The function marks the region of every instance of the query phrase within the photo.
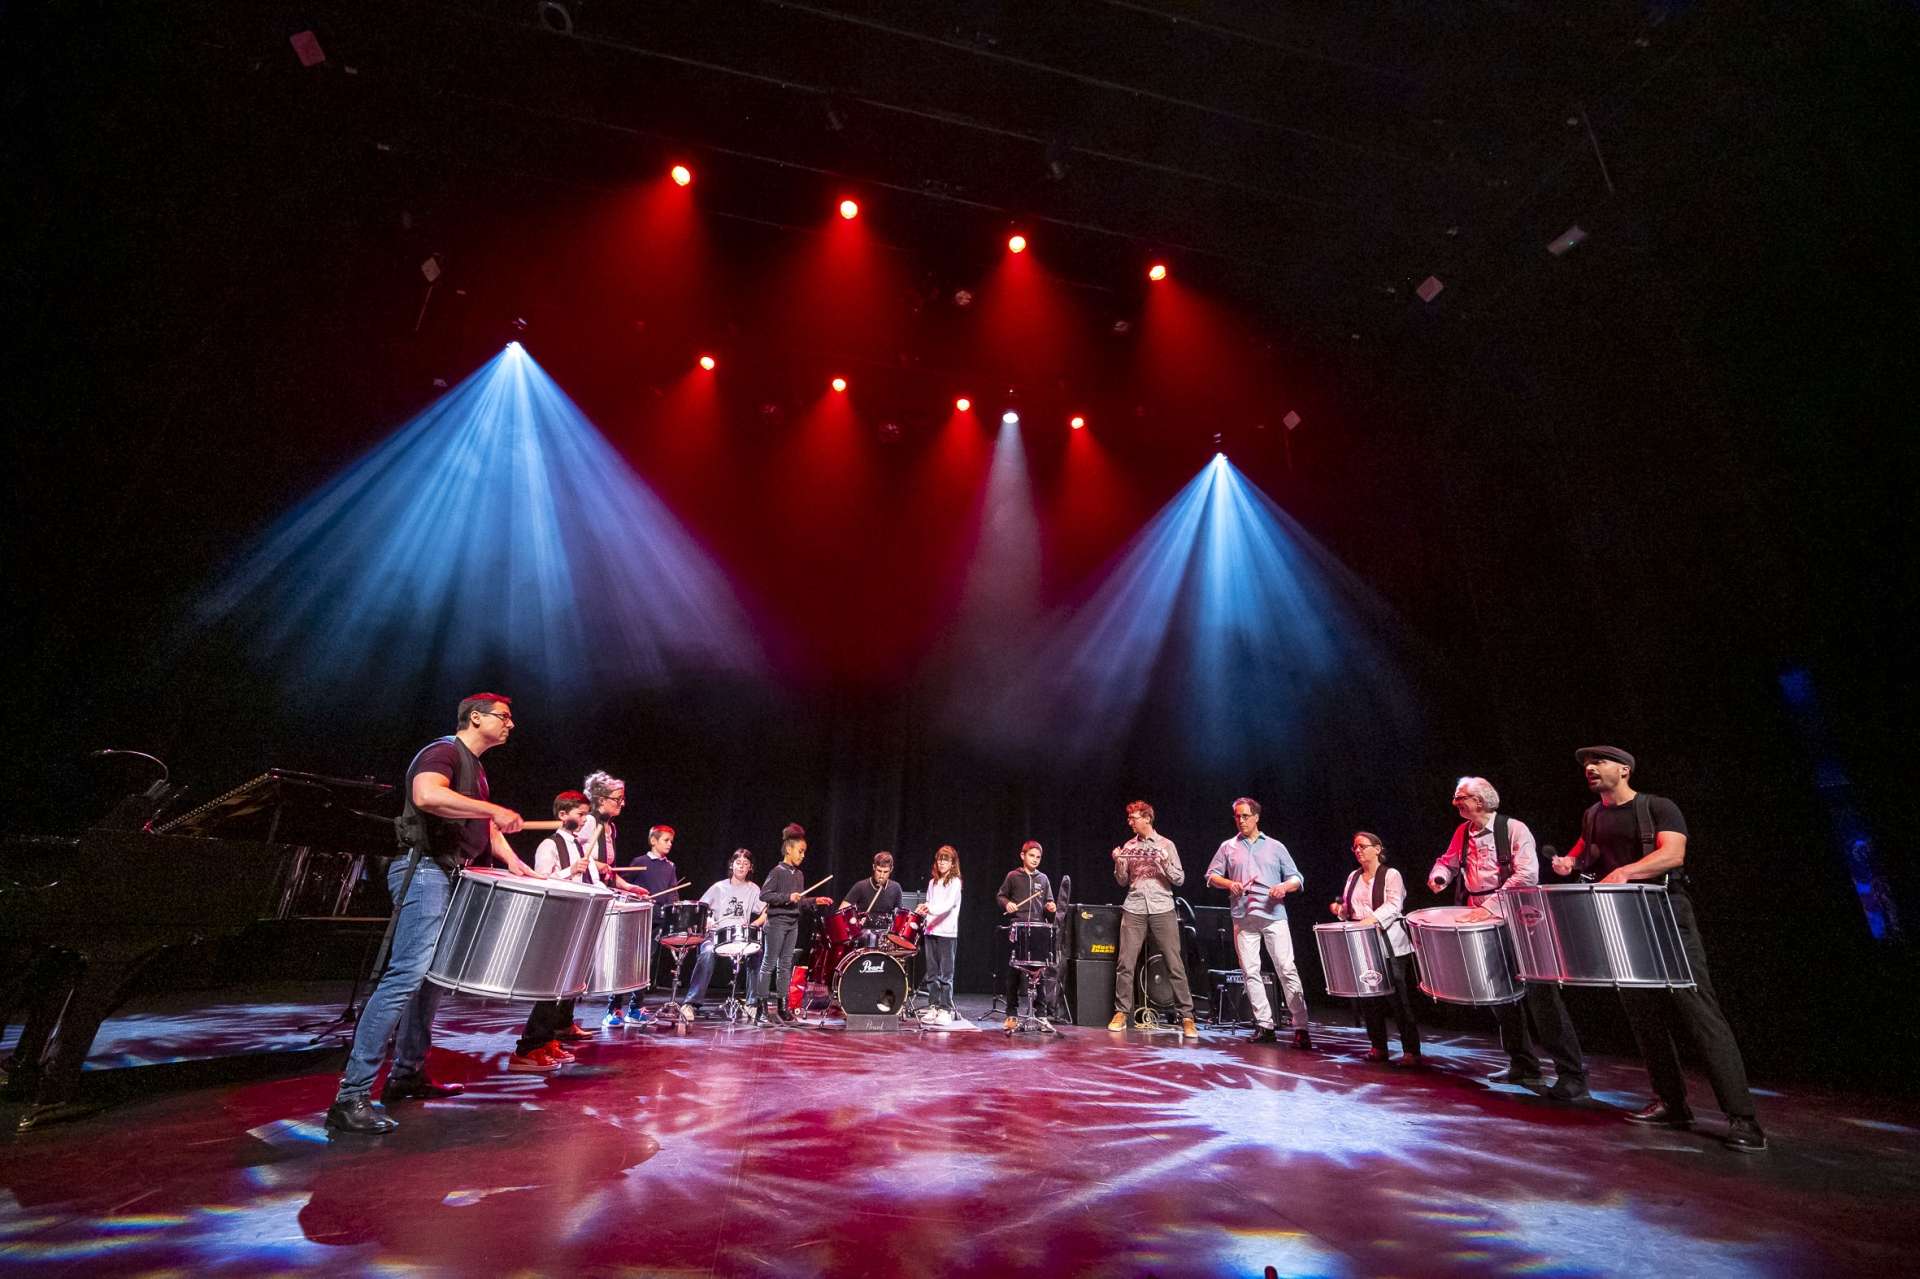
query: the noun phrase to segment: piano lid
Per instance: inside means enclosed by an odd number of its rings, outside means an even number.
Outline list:
[[[341,779],[291,770],[271,769],[187,812],[156,825],[151,833],[312,846],[383,853],[394,851],[393,821],[400,807],[394,786],[367,778]]]

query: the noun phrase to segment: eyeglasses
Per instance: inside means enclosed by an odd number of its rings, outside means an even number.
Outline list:
[[[515,722],[510,712],[498,712],[487,710],[475,712],[479,714],[491,716],[499,718],[503,724],[511,725]]]

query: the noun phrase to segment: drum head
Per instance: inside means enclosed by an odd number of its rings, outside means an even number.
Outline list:
[[[898,957],[878,948],[854,951],[843,960],[836,975],[835,999],[844,1013],[874,1015],[896,1014],[901,1010],[910,991],[906,968]]]
[[[490,867],[470,867],[461,871],[461,878],[473,880],[483,886],[540,895],[575,896],[587,897],[600,896],[615,896],[611,890],[582,881],[551,879],[540,877],[517,876],[503,869]]]
[[[1476,908],[1464,906],[1440,906],[1421,909],[1405,916],[1408,922],[1415,925],[1433,928],[1467,928],[1486,927],[1495,928],[1503,926],[1499,917],[1469,921],[1464,918]]]

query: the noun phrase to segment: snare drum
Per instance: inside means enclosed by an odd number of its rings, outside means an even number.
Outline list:
[[[1493,1005],[1518,1001],[1526,992],[1515,975],[1506,926],[1499,917],[1463,923],[1471,908],[1459,906],[1430,907],[1405,915],[1421,974],[1421,990],[1439,1002],[1475,1005]]]
[[[1648,883],[1570,883],[1505,889],[1509,935],[1514,947],[1517,971],[1523,980],[1564,985],[1633,988],[1690,988],[1696,985],[1665,887]]]
[[[676,948],[698,947],[705,939],[710,911],[708,903],[698,901],[686,902],[672,902],[659,908],[659,930],[663,945]]]
[[[1045,969],[1054,963],[1056,935],[1054,925],[1040,921],[1014,922],[1010,927],[1010,962],[1013,967],[1025,969]]]
[[[715,954],[731,958],[743,958],[758,954],[762,948],[760,928],[743,923],[719,926],[712,930]]]
[[[895,953],[877,949],[852,951],[841,963],[834,980],[834,1000],[847,1015],[885,1015],[899,1013],[910,993],[910,985],[904,959]]]
[[[1313,929],[1329,995],[1345,998],[1367,998],[1392,993],[1394,985],[1388,950],[1382,929],[1372,922],[1349,921],[1317,924]]]
[[[917,954],[924,925],[923,917],[911,910],[899,909],[894,912],[891,925],[881,942],[886,947],[905,954]]]
[[[590,884],[515,876],[499,869],[464,869],[457,880],[426,979],[451,990],[494,998],[540,1001],[575,997],[585,990],[597,940],[612,900],[612,892]]]
[[[621,994],[643,989],[650,985],[651,977],[653,907],[649,901],[621,897],[610,905],[593,950],[593,960],[585,993],[589,995]]]

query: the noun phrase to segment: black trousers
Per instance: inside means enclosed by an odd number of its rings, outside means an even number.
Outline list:
[[[1058,1010],[1058,970],[1051,964],[1037,971],[1016,967],[1007,961],[1004,989],[1008,1017],[1017,1016],[1022,987],[1031,974],[1038,977],[1039,984],[1035,989],[1034,1016],[1054,1017]]]
[[[1541,1063],[1535,1047],[1543,1048],[1554,1063],[1560,1078],[1572,1081],[1585,1081],[1587,1071],[1580,1043],[1557,986],[1540,983],[1527,983],[1525,997],[1519,1001],[1493,1007],[1503,1045],[1512,1066],[1527,1074],[1541,1074]]]
[[[1684,1034],[1701,1057],[1720,1110],[1730,1117],[1752,1118],[1756,1113],[1743,1062],[1734,1034],[1714,995],[1704,950],[1690,898],[1683,892],[1669,892],[1678,930],[1697,985],[1693,990],[1621,990],[1621,996],[1657,1098],[1673,1110],[1687,1109],[1686,1083],[1676,1041]]]
[[[575,999],[543,1001],[534,1004],[515,1048],[515,1053],[524,1055],[556,1039],[560,1032],[573,1024],[575,1013]]]
[[[770,994],[777,1003],[772,1006],[783,1006],[793,970],[794,951],[800,924],[798,915],[776,915],[770,913],[763,931],[763,957],[761,965],[761,982],[760,999],[765,1001]],[[831,973],[826,978],[831,982]]]
[[[1417,1054],[1421,1052],[1419,1029],[1412,1005],[1411,992],[1418,987],[1418,979],[1414,955],[1391,956],[1389,962],[1394,988],[1390,994],[1358,1000],[1371,1045],[1383,1054],[1388,1048],[1387,1022],[1390,1014],[1395,1022],[1403,1053]]]

